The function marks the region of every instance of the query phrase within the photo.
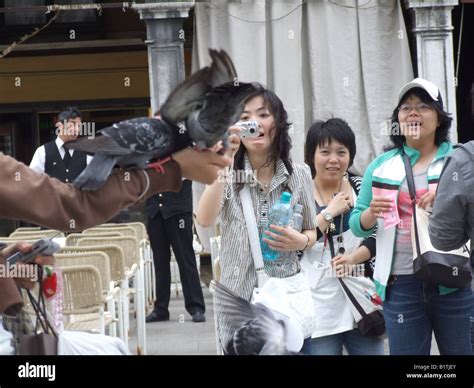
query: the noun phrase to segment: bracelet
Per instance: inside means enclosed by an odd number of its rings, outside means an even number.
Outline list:
[[[307,242],[305,246],[301,251],[305,251],[307,249],[310,242],[310,238],[307,234],[303,234],[307,237]]]

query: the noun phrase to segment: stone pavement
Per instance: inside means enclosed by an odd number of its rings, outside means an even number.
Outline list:
[[[203,323],[193,323],[191,317],[186,311],[184,307],[184,298],[181,292],[177,297],[175,292],[172,292],[169,308],[170,316],[170,320],[165,322],[155,322],[146,324],[147,334],[147,355],[216,355],[212,297],[207,287],[203,287],[203,291],[205,299],[206,309],[206,317],[207,321]],[[130,349],[135,349],[136,339],[131,337],[130,344]]]

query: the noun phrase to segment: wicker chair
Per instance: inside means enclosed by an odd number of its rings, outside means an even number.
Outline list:
[[[134,236],[136,236],[139,242],[140,248],[140,255],[144,263],[145,293],[145,300],[147,303],[147,308],[151,309],[154,307],[154,303],[156,299],[156,284],[155,271],[152,251],[145,225],[140,222],[129,222],[131,223],[109,224],[104,224],[100,225],[96,228],[104,229],[120,230],[120,228],[133,228],[135,232]]]
[[[61,237],[65,237],[64,233],[56,230],[36,230],[34,231],[16,231],[11,234],[10,233],[10,237],[19,238],[29,239],[33,239],[37,240],[44,237],[48,238]]]
[[[62,267],[63,283],[63,315],[67,318],[64,324],[65,330],[82,331],[105,334],[105,328],[114,323],[114,319],[109,312],[105,312],[104,306],[108,301],[103,295],[102,290],[101,277],[98,269],[91,265],[81,265],[79,266],[70,266]]]
[[[68,246],[76,246],[79,239],[86,237],[99,237],[105,240],[106,238],[111,237],[119,237],[123,235],[118,232],[114,232],[110,232],[102,233],[98,233],[93,235],[89,234],[87,235],[80,233],[72,233],[67,236],[65,241],[65,245]]]
[[[123,251],[118,245],[98,245],[96,246],[65,246],[60,250],[59,254],[77,254],[102,253],[107,255],[110,265],[110,280],[113,284],[113,288],[120,288],[125,280],[125,268]],[[124,311],[129,311],[128,303],[128,299],[124,297],[124,293],[120,289],[117,304],[118,330],[118,336],[125,341],[127,336],[125,334],[125,320]]]
[[[131,236],[137,238],[137,233],[135,229],[136,228],[125,226],[119,226],[115,227],[105,227],[107,228],[96,227],[85,230],[81,233],[85,235],[94,234],[117,232],[125,236]]]
[[[125,280],[122,282],[121,289],[123,293],[123,299],[127,298],[132,292],[134,297],[134,305],[137,323],[137,354],[146,354],[146,330],[145,319],[146,313],[144,283],[144,263],[140,256],[139,244],[136,238],[128,236],[120,237],[108,237],[106,243],[111,244],[121,247],[124,254],[125,268]],[[103,245],[105,242],[103,238],[97,237],[85,237],[78,240],[78,246],[86,246]],[[129,312],[127,309],[127,302],[124,305],[124,313],[125,333],[128,333],[129,327]],[[129,279],[133,280],[133,288],[129,290]],[[125,342],[128,346],[128,336],[125,334]]]
[[[101,276],[102,292],[105,299],[108,300],[107,306],[107,310],[114,319],[114,323],[111,326],[110,334],[117,337],[116,322],[118,322],[119,326],[123,325],[123,318],[120,314],[122,310],[120,303],[120,289],[114,285],[110,277],[111,267],[109,257],[103,252],[95,251],[97,252],[67,253],[63,253],[55,254],[56,265],[60,267],[64,267],[82,265],[91,265],[98,269]],[[119,304],[119,314],[116,313],[115,303]]]

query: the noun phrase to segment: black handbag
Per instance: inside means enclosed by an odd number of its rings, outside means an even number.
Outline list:
[[[407,183],[413,209],[413,233],[412,244],[414,241],[414,255],[413,266],[414,278],[434,284],[452,288],[464,288],[470,286],[472,277],[470,257],[470,252],[466,245],[459,249],[448,252],[437,250],[432,246],[428,232],[428,228],[429,214],[423,209],[417,208],[414,179],[409,157],[404,153],[403,157],[404,161]]]
[[[27,291],[30,302],[36,314],[36,322],[34,334],[20,334],[17,352],[18,355],[57,355],[57,348],[58,340],[56,331],[49,321],[47,316],[43,291],[42,286],[42,271],[38,265],[39,271],[39,288],[38,301],[34,296],[30,290]],[[42,328],[43,332],[38,332],[39,326]]]
[[[366,312],[362,306],[346,284],[343,278],[337,278],[346,295],[349,300],[353,305],[361,316],[360,320],[356,321],[357,327],[364,336],[370,336],[379,337],[383,335],[386,330],[384,317],[382,311],[378,309]],[[335,256],[334,242],[330,233],[328,233],[327,236],[332,257],[334,258]]]

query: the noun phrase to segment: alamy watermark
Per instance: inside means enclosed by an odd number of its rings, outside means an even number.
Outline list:
[[[38,281],[39,277],[38,270],[38,266],[34,265],[19,265],[15,264],[11,265],[8,261],[6,264],[0,264],[0,278],[27,278],[34,282]]]
[[[365,268],[364,264],[343,264],[336,267],[331,267],[326,273],[326,277],[365,277]]]
[[[257,173],[256,169],[252,174],[247,171],[243,170],[235,170],[231,169],[230,171],[220,170],[218,173],[217,181],[221,183],[247,184],[251,187],[257,186],[258,182],[257,177],[256,179]]]
[[[390,121],[392,120],[388,120],[382,122],[380,126],[381,135],[388,136],[400,136],[400,135],[412,137],[414,139],[420,139],[420,123],[402,123],[402,124],[395,122]]]
[[[62,122],[58,122],[56,125],[57,127],[55,131],[56,136],[62,134],[68,136],[83,136],[89,139],[94,139],[96,132],[95,126],[95,122],[87,122],[75,123],[65,120]]]

